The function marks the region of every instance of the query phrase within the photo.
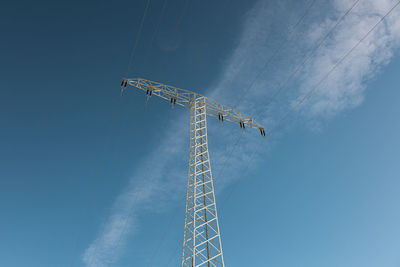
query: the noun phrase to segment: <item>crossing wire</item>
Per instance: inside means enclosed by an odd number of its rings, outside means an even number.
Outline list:
[[[179,28],[182,22],[188,6],[189,2],[189,0],[185,0],[184,6],[181,13],[177,23],[174,30],[171,35],[170,39],[169,39],[167,47],[168,49],[171,47],[175,40],[176,39]],[[158,67],[158,70],[163,68],[164,67],[166,59],[166,54],[162,59]]]
[[[290,80],[305,64],[315,53],[327,39],[331,34],[344,19],[354,8],[359,2],[361,0],[356,0],[344,14],[339,19],[336,23],[331,29],[324,37],[319,43],[308,55],[302,62],[288,78],[285,82],[280,85],[278,90],[273,97],[266,105],[267,106],[273,101],[280,92],[282,90],[283,86],[287,84]],[[255,156],[262,145],[263,144],[259,144],[257,147],[256,151],[254,151],[247,164],[246,165],[244,174],[245,172],[246,174],[248,167],[249,169],[250,164],[253,160],[254,156]],[[233,192],[235,188],[235,186],[233,186],[233,187],[229,193],[224,201],[223,205],[228,201]],[[271,134],[272,131],[269,131],[269,137]],[[258,112],[257,117],[259,114]],[[275,126],[274,129],[276,128]]]
[[[274,52],[273,54],[266,63],[260,72],[253,81],[243,94],[243,95],[247,93],[247,92],[253,85],[256,79],[262,74],[264,70],[272,60],[280,51],[282,47],[287,42],[289,38],[296,28],[303,20],[310,10],[315,3],[316,0],[312,0],[310,4],[307,8],[303,15],[302,15],[292,28],[288,35],[286,39],[283,40],[283,41]],[[225,167],[232,156],[232,155],[241,139],[243,135],[244,131],[243,130],[240,136],[239,136],[223,164],[222,167],[216,177],[220,177]],[[229,2],[229,0],[226,0],[222,9],[217,19],[216,26],[220,21],[222,16]],[[203,51],[206,45],[207,45],[213,31],[213,29],[212,29],[209,34],[209,38],[208,39],[205,43],[203,47]],[[169,261],[168,262],[168,266],[171,261],[171,257]],[[220,126],[217,132],[222,128]],[[235,106],[236,107],[238,103],[236,103]],[[178,251],[179,246],[179,244],[177,249]],[[198,62],[197,60],[196,63]],[[157,250],[158,252],[158,247]]]
[[[227,6],[230,2],[230,0],[225,0],[225,1],[222,8],[217,16],[217,18],[213,26],[211,27],[209,33],[208,31],[208,36],[206,40],[202,45],[200,49],[196,54],[195,60],[193,65],[199,65],[200,55],[204,53],[205,49],[210,41],[212,37],[212,36],[216,29],[218,25],[221,21]]]
[[[368,37],[385,18],[392,13],[392,11],[400,4],[400,0],[372,27],[372,28],[342,57],[314,87],[298,102],[296,103],[295,108],[299,107],[303,104],[305,100],[309,98],[315,91],[328,77],[354,50]],[[290,115],[292,111],[288,111],[279,121],[273,128],[269,133],[269,136],[277,130],[285,119]],[[259,145],[257,149],[250,158],[247,164],[246,173],[252,161],[253,161],[256,154],[261,145]],[[233,192],[237,184],[231,189],[223,204],[226,204]]]
[[[300,106],[316,89],[337,67],[342,62],[361,44],[378,25],[400,4],[400,1],[395,5],[375,24],[360,41],[347,52],[324,77],[324,78],[320,80],[315,87],[306,94],[301,101],[295,105]],[[260,143],[254,151],[250,157],[246,165],[245,170],[243,176],[248,171],[251,164],[259,150],[263,144],[265,139],[263,138]],[[235,184],[226,197],[222,204],[223,208],[229,200],[237,185]],[[280,121],[269,133],[270,136],[280,125],[284,121],[290,113],[289,111]],[[345,15],[349,13],[358,2],[356,1]],[[172,259],[171,256],[166,266],[168,267]],[[175,252],[176,253],[179,248],[179,244]],[[344,18],[342,17],[340,21]],[[336,27],[337,25],[333,26]]]
[[[301,63],[295,69],[288,77],[287,79],[278,86],[278,89],[274,94],[267,102],[264,107],[268,107],[278,96],[283,90],[284,92],[285,87],[288,83],[304,66],[308,61],[318,50],[322,45],[329,37],[337,27],[344,19],[354,8],[359,2],[361,0],[356,0],[350,7],[339,19],[336,23],[329,31],[313,50],[309,53],[308,54]],[[256,113],[255,117],[258,117],[262,111],[261,110],[257,113]]]
[[[400,1],[399,1],[372,27],[350,50],[349,50],[340,59],[326,74],[316,85],[295,104],[293,109],[288,111],[279,121],[273,129],[277,129],[286,118],[291,114],[292,110],[296,110],[295,109],[303,104],[305,100],[307,100],[316,90],[337,68],[362,42],[368,37],[385,18],[400,4]]]
[[[282,40],[282,41],[274,51],[272,54],[249,85],[243,92],[238,100],[232,108],[236,108],[238,104],[242,101],[243,97],[245,97],[249,90],[253,87],[255,83],[264,72],[267,67],[278,54],[285,45],[289,39],[291,35],[295,32],[296,29],[301,23],[307,15],[313,6],[315,4],[316,0],[312,0],[305,11],[302,15],[292,27],[285,39]]]
[[[203,53],[209,42],[216,28],[221,21],[224,13],[230,1],[231,0],[225,0],[225,1],[222,8],[218,14],[215,22],[211,28],[207,35],[208,36],[201,49],[198,53],[196,53],[197,57],[195,58],[199,58],[199,55]],[[158,242],[158,245],[154,251],[151,258],[150,258],[148,266],[150,266],[161,247],[164,240],[169,229],[172,225],[175,220],[176,216],[173,214],[165,231],[163,234],[160,242]],[[242,133],[235,143],[236,144],[232,150],[230,154],[233,152],[242,135]],[[218,134],[221,128],[222,124],[218,127],[217,134]],[[196,65],[199,63],[199,60],[198,60],[193,64]],[[224,167],[226,164],[227,159],[224,164]],[[229,159],[231,155],[227,158]],[[186,196],[185,194],[184,197]]]
[[[139,42],[140,36],[146,15],[150,2],[150,0],[148,0],[146,4],[145,10],[143,15],[139,29],[131,55],[128,66],[127,77],[129,73],[129,69],[136,51],[137,43]],[[183,18],[187,8],[189,0],[185,0],[185,4],[180,17],[171,38],[169,42],[170,46],[173,41],[174,41],[175,37]],[[124,221],[124,225],[122,227],[121,231],[122,231],[117,243],[115,244],[119,244],[123,235],[124,235],[127,227],[127,220],[132,216],[132,212],[129,212],[126,217]],[[136,195],[132,205],[134,206],[137,201],[140,194],[141,190],[139,190]],[[163,127],[161,128],[166,128],[167,124],[168,124],[172,108],[168,115],[168,117]],[[164,11],[166,6],[167,0],[165,0],[163,6],[162,10],[163,8],[162,14]],[[162,142],[161,141],[161,135],[158,139],[158,143]],[[149,171],[150,167],[151,166],[149,166],[146,171],[147,172]],[[153,36],[155,39],[156,32],[155,32]],[[97,247],[95,247],[95,252],[97,249]],[[161,17],[159,21],[160,23],[161,19]],[[153,153],[153,157],[155,156]]]
[[[136,37],[132,50],[130,56],[127,69],[126,76],[127,77],[128,77],[132,63],[133,63],[134,57],[136,53],[137,46],[139,42],[142,30],[146,16],[150,3],[151,0],[147,0],[145,8],[140,24]]]
[[[162,7],[161,14],[159,17],[155,31],[150,42],[150,46],[153,43],[158,34],[160,26],[161,26],[162,18],[163,20],[164,15],[168,0],[164,0]]]
[[[81,241],[84,229],[88,219],[89,211],[93,201],[94,193],[96,189],[99,177],[100,166],[100,162],[104,161],[105,155],[110,141],[110,137],[112,133],[114,124],[115,124],[116,114],[118,110],[120,102],[121,96],[120,96],[114,108],[113,107],[112,117],[107,131],[106,140],[104,143],[103,151],[101,155],[99,164],[94,173],[95,173],[93,177],[91,182],[92,194],[89,198],[86,206],[84,210],[84,214],[81,222],[73,251],[73,254],[70,266],[74,266],[75,264],[76,255],[77,255]],[[137,45],[139,41],[146,15],[150,4],[150,0],[147,0],[144,12],[141,21],[134,45],[132,49],[128,64],[127,71],[127,76],[128,74],[136,52]]]

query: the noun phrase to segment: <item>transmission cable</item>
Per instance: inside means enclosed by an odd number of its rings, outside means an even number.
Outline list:
[[[126,76],[127,77],[128,77],[130,70],[131,66],[133,62],[137,47],[137,46],[139,42],[142,30],[146,16],[150,3],[151,0],[147,0],[145,8],[140,24],[136,37],[132,50],[130,56],[127,69]]]
[[[288,77],[285,81],[280,84],[279,83],[278,89],[268,101],[265,105],[265,107],[268,107],[277,97],[283,90],[284,92],[285,87],[288,83],[299,71],[318,50],[321,46],[328,38],[337,27],[344,19],[354,8],[359,2],[361,0],[356,0],[351,6],[339,19],[336,23],[329,31],[313,50],[309,52],[301,63],[297,67]],[[260,115],[261,111],[260,111],[253,117],[257,117]]]
[[[91,204],[91,198],[89,198],[86,208],[85,207],[84,217],[82,221],[74,249],[73,256],[70,266],[75,266],[75,261],[76,255],[78,251],[81,240],[82,235],[87,219]],[[129,73],[130,67],[133,61],[136,50],[137,45],[139,41],[144,22],[150,2],[150,0],[147,0],[145,8],[139,28],[134,45],[131,52],[130,58],[128,64],[126,75],[130,74]],[[119,106],[121,96],[119,97],[113,112],[112,118],[110,123],[106,140],[101,158],[104,160],[106,151],[109,143],[109,139],[114,125],[116,112]],[[99,168],[95,173],[94,177],[92,181],[92,185],[93,191],[97,184]]]
[[[295,107],[298,107],[303,104],[305,100],[309,98],[315,91],[322,82],[324,82],[329,75],[361,44],[376,28],[400,3],[400,1],[399,1],[371,28],[346,54],[330,69],[330,70],[304,97],[298,102],[296,103]],[[273,128],[270,132],[269,130],[269,136],[279,128],[279,127],[286,118],[290,115],[292,111],[290,110],[285,114]],[[246,171],[247,171],[250,164],[254,158],[254,156],[257,152],[257,150],[262,146],[260,145],[259,145],[256,150],[250,158],[247,164],[247,166]],[[223,204],[226,204],[233,192],[236,187],[236,184],[231,190],[225,200]]]
[[[186,12],[189,2],[189,0],[185,0],[184,6],[181,13],[177,23],[174,30],[171,35],[167,45],[167,49],[171,48],[173,43],[175,40],[176,39],[179,28],[183,20],[183,18]],[[158,69],[160,69],[165,66],[166,54],[162,59],[158,67]]]
[[[385,18],[400,4],[400,0],[376,23],[353,47],[352,47],[327,73],[309,92],[302,97],[300,101],[295,104],[293,109],[289,110],[279,121],[273,129],[277,129],[280,125],[290,114],[295,108],[301,106],[316,90],[330,75],[354,50],[368,37]]]
[[[324,77],[324,78],[320,80],[315,87],[311,90],[303,97],[301,101],[296,104],[296,106],[300,106],[316,89],[336,68],[336,67],[348,57],[348,55],[352,53],[369,35],[391,12],[400,4],[400,1],[395,5],[377,22],[359,42],[346,53]],[[262,139],[257,147],[257,148],[253,153],[246,164],[245,173],[247,172],[251,163],[254,159],[258,151],[261,147],[264,139]],[[229,199],[233,192],[236,187],[235,185],[228,194],[223,203],[222,202],[223,207]],[[280,121],[269,133],[269,135],[277,129],[282,121],[285,119],[290,112],[284,116]],[[171,260],[171,258],[170,258],[167,265],[168,267]],[[354,4],[351,9],[356,5]],[[175,250],[177,251],[179,247],[180,246]],[[358,2],[357,0],[356,3]],[[348,13],[347,11],[346,14]]]
[[[196,54],[195,60],[193,65],[198,65],[199,63],[200,55],[205,52],[204,51],[211,39],[214,32],[221,21],[226,9],[226,8],[230,2],[230,0],[225,0],[222,8],[217,16],[217,18],[215,22],[208,33],[207,37],[205,41],[202,45],[200,49]]]
[[[224,13],[230,1],[231,0],[225,0],[225,1],[222,8],[219,13],[218,12],[217,18],[213,26],[208,33],[208,36],[206,40],[203,44],[200,51],[197,54],[197,58],[202,53],[203,53],[206,47],[211,39],[211,37],[215,30],[217,25],[221,22]],[[172,225],[176,216],[172,216],[166,230],[165,231],[162,236],[162,238],[155,250],[149,262],[148,266],[150,266],[158,252],[165,238],[166,234],[168,230]],[[227,161],[231,155],[240,139],[242,135],[242,133],[236,142],[230,154],[230,155],[225,162],[224,165],[225,166]],[[222,124],[218,127],[217,134],[220,131]],[[199,63],[198,59],[194,64],[195,65]],[[222,169],[223,170],[224,166]],[[186,196],[185,194],[184,197]]]
[[[294,33],[298,25],[302,24],[301,23],[307,15],[313,6],[315,4],[316,0],[312,0],[309,5],[305,11],[302,15],[292,27],[285,39],[282,40],[282,41],[274,51],[272,54],[249,85],[243,92],[241,97],[238,100],[233,107],[236,108],[237,106],[243,99],[248,92],[254,85],[256,81],[261,75],[272,61],[277,54],[278,56],[278,54],[287,42],[288,41],[290,36]]]

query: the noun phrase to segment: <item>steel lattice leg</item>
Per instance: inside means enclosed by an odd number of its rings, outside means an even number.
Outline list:
[[[215,197],[208,149],[207,134],[206,111],[206,103],[204,97],[199,97],[193,101],[190,111],[190,152],[188,178],[185,221],[184,238],[182,258],[182,267],[188,266],[193,267],[203,266],[212,267],[225,267],[224,263]]]

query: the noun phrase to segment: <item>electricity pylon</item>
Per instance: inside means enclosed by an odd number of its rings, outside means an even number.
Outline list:
[[[217,117],[221,122],[228,121],[238,123],[243,130],[247,127],[259,129],[262,136],[265,136],[265,130],[251,118],[231,108],[219,103],[214,100],[194,92],[155,82],[140,78],[134,79],[123,79],[121,84],[122,92],[129,85],[146,92],[147,100],[153,95],[160,97],[169,101],[173,105],[179,105],[184,107],[190,109],[190,149],[187,192],[184,233],[182,257],[182,267],[197,267],[201,266],[214,267],[225,267],[224,261],[217,212],[207,139],[207,116]]]

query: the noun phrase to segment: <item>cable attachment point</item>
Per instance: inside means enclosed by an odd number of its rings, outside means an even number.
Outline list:
[[[147,88],[146,90],[146,94],[148,97],[149,99],[151,97],[152,93],[152,89],[151,88]]]
[[[170,104],[171,102],[172,106],[175,106],[176,102],[176,97],[171,97],[170,100]]]
[[[128,80],[124,78],[123,78],[121,82],[121,95],[122,95],[124,91],[127,86]]]
[[[221,124],[224,120],[224,118],[222,113],[218,113],[218,118],[220,122],[221,120]]]
[[[266,137],[266,134],[264,128],[259,128],[261,135],[261,136]]]

